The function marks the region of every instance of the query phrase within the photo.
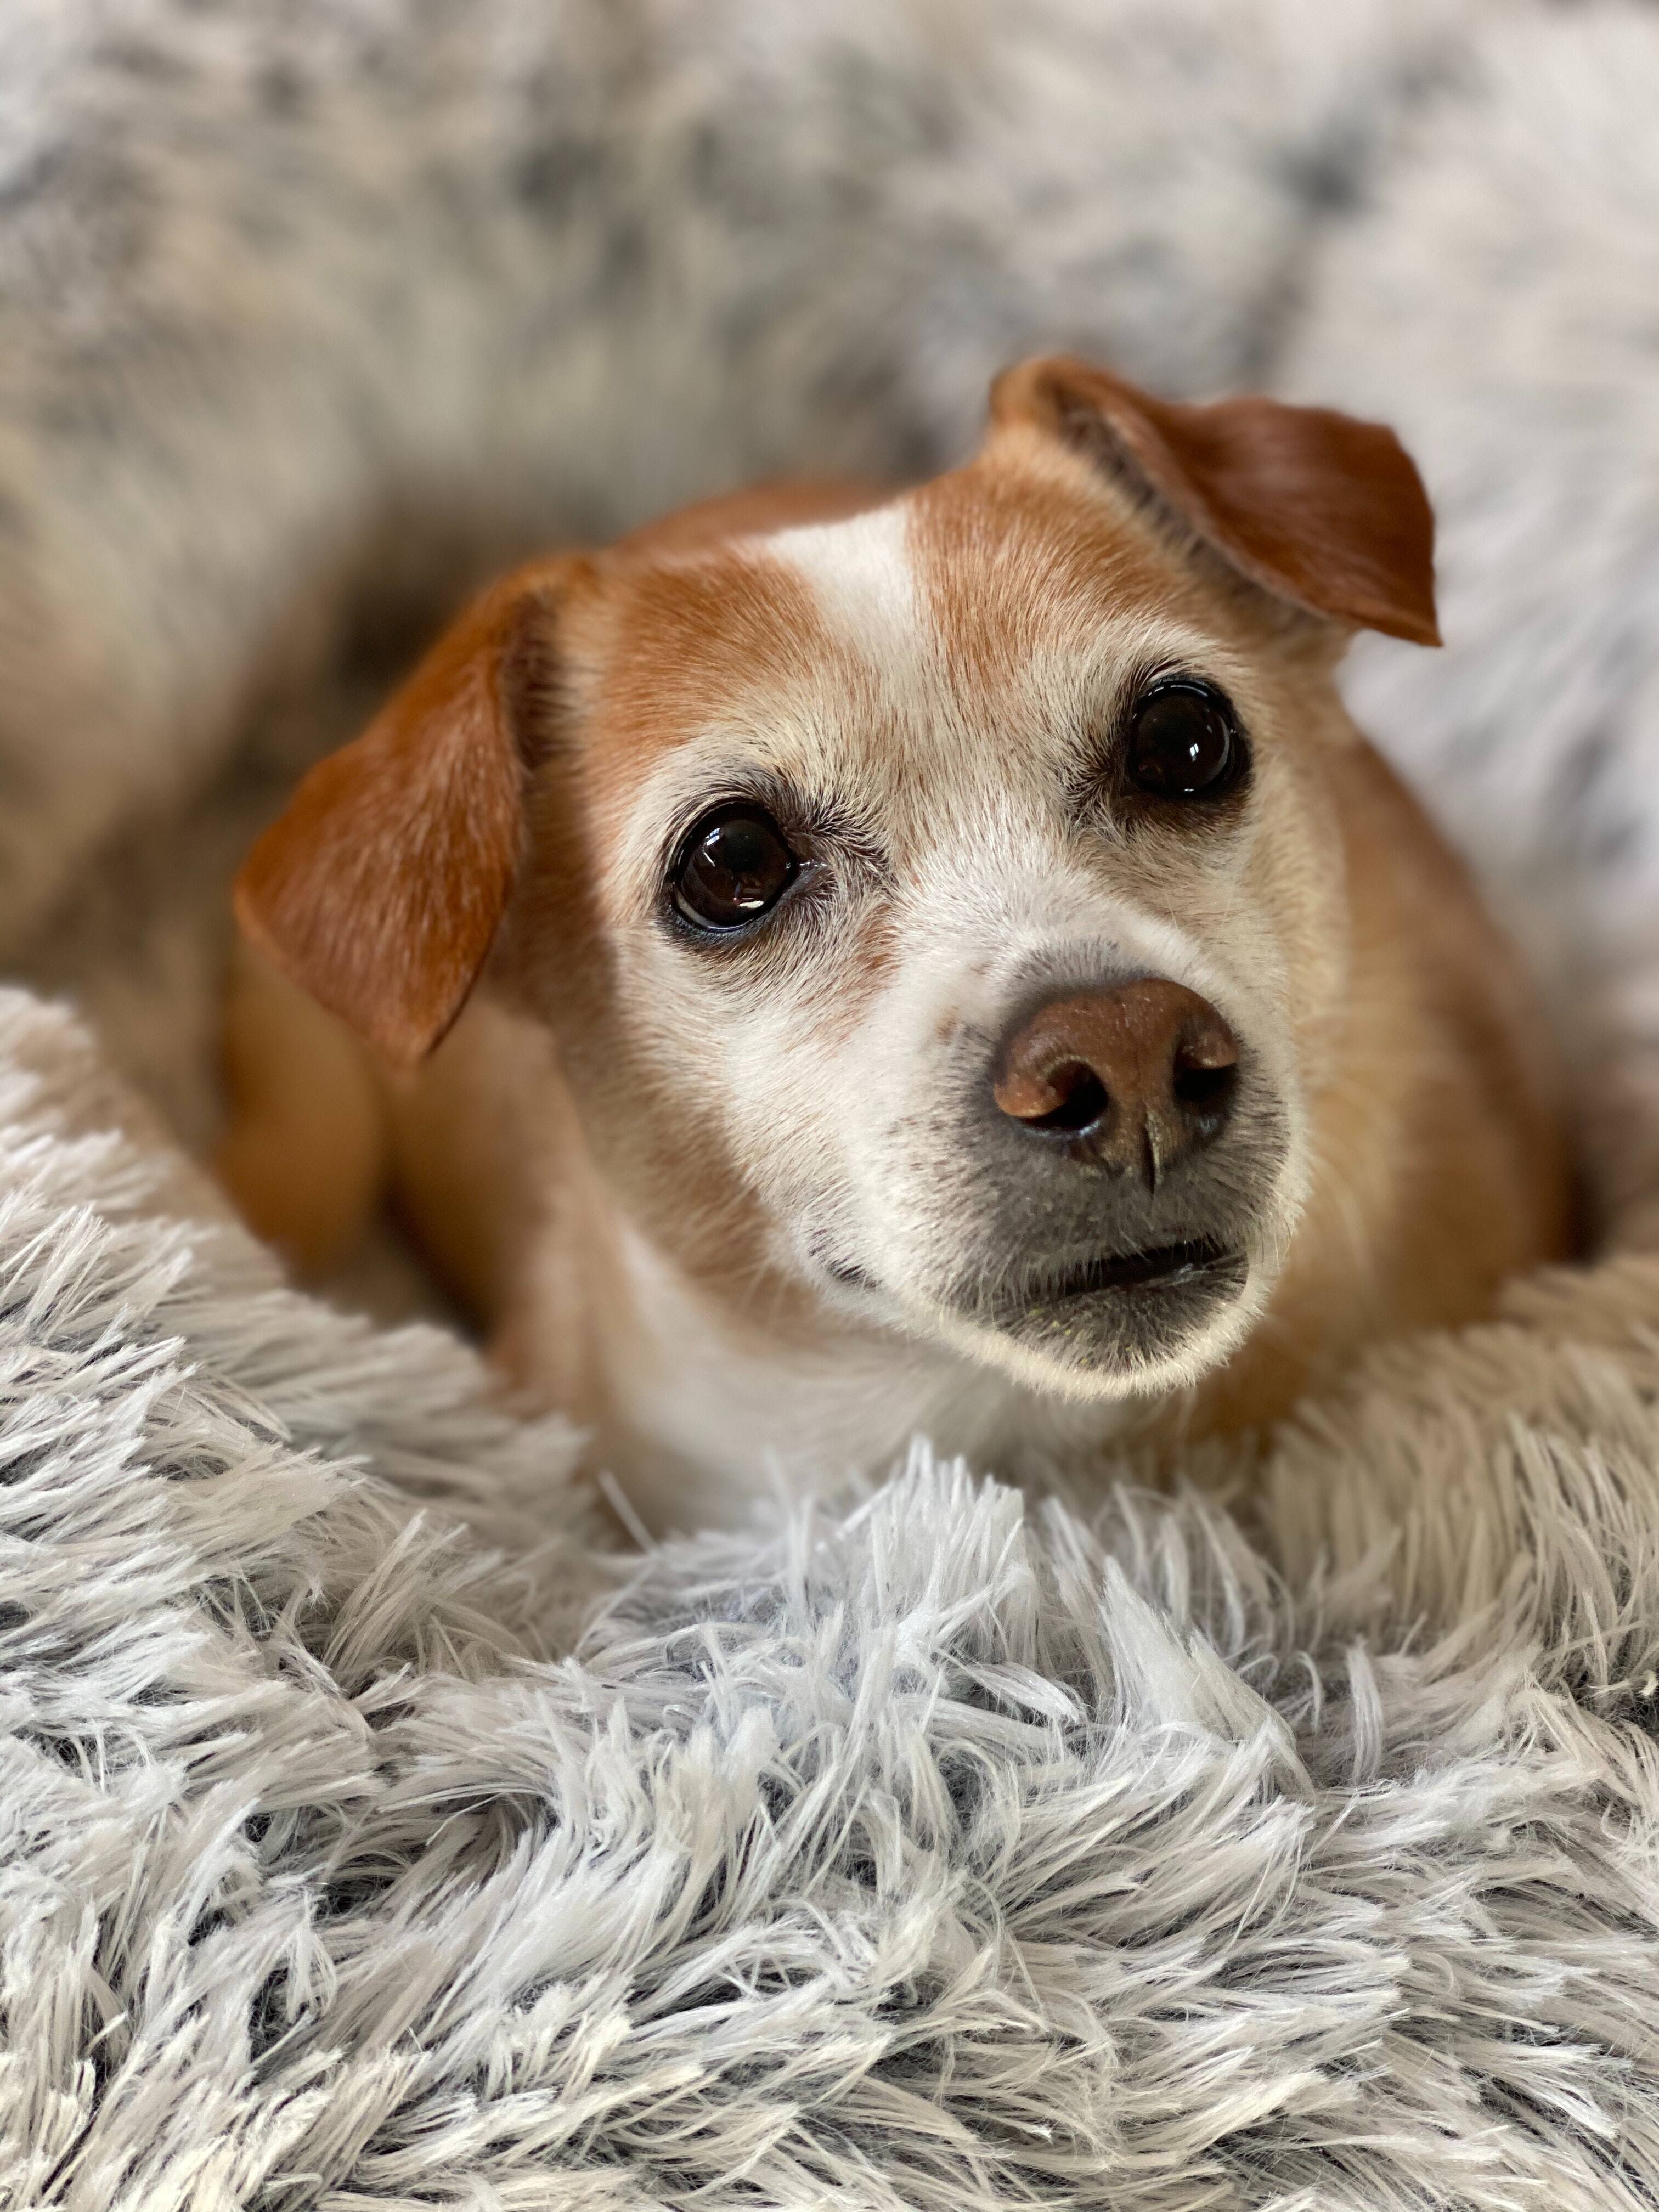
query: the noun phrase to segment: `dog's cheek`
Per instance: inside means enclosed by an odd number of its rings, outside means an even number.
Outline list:
[[[1297,1086],[1305,1097],[1322,1089],[1334,1073],[1346,1000],[1351,952],[1345,864],[1340,821],[1317,765],[1290,754],[1273,764],[1279,771],[1271,804],[1264,808],[1244,876],[1242,906],[1252,916],[1255,932],[1272,946],[1281,1004],[1277,1010],[1296,1069]]]
[[[833,982],[791,992],[743,1024],[733,1061],[747,1072],[732,1114],[734,1140],[750,1187],[759,1194],[772,1218],[775,1255],[793,1268],[811,1265],[808,1255],[828,1243],[838,1249],[846,1243],[857,1207],[848,1139],[855,1128],[871,1072],[864,1068],[844,1009],[836,1007]]]
[[[738,1278],[753,1270],[763,1230],[751,1189],[732,1156],[719,1109],[722,1082],[708,1011],[648,920],[617,926],[605,843],[593,824],[577,764],[563,762],[549,769],[533,806],[526,865],[495,965],[510,995],[551,1035],[593,1164],[626,1214],[701,1279]]]
[[[927,931],[912,917],[895,923],[884,957],[851,963],[834,1016],[819,1023],[813,1078],[817,1112],[830,1119],[817,1201],[820,1223],[842,1255],[898,1295],[926,1298],[938,1285],[957,1277],[983,1206],[982,1167],[966,1130],[966,1104],[975,1076],[982,1077],[989,1050],[988,1036],[970,1019],[977,987],[994,962],[988,948],[977,954],[964,931]]]

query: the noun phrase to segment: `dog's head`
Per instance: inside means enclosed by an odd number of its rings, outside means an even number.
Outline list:
[[[1354,627],[1434,642],[1431,516],[1413,467],[1385,429],[1257,398],[1199,407],[1160,404],[1081,362],[1031,362],[1000,380],[987,444],[970,464],[919,489],[802,526],[740,501],[594,556],[554,559],[510,576],[468,611],[363,738],[316,769],[243,873],[242,921],[286,969],[397,1063],[413,1064],[445,1033],[486,963],[551,1025],[594,1152],[635,1225],[684,1268],[729,1297],[916,1333],[1061,1392],[1113,1396],[1188,1382],[1242,1340],[1281,1267],[1310,1177],[1308,1101],[1321,1084],[1346,976],[1343,860],[1322,763],[1351,738],[1330,676]]]

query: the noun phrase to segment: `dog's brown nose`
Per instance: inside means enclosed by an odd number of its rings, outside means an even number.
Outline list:
[[[1226,1122],[1237,1086],[1237,1044],[1224,1017],[1197,994],[1169,980],[1146,977],[1110,988],[1064,998],[1044,1006],[1013,1036],[1005,1048],[993,1089],[1001,1112],[1037,1133],[1069,1139],[1074,1152],[1112,1168],[1143,1173],[1151,1188],[1182,1157],[1214,1140]]]

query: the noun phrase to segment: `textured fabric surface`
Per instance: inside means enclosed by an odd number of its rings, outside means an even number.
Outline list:
[[[65,1018],[14,994],[0,1005],[0,2203],[71,2207],[823,2207],[1641,2206],[1659,2189],[1659,1263],[1632,1260],[1517,1291],[1502,1325],[1394,1352],[1234,1476],[1250,1510],[1117,1487],[1103,1505],[1039,1504],[925,1454],[860,1501],[794,1509],[625,1565],[596,1544],[557,1425],[513,1428],[489,1409],[471,1358],[428,1329],[378,1335],[286,1292],[240,1231],[200,1218],[189,1176],[119,1129],[123,1104]]]

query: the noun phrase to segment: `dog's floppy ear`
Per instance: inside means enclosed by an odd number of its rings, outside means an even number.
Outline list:
[[[285,812],[258,841],[237,878],[234,906],[242,931],[275,965],[359,1033],[393,1066],[413,1067],[441,1038],[462,1008],[491,947],[518,868],[523,832],[525,783],[543,738],[535,708],[544,701],[556,603],[570,562],[538,562],[504,579],[464,611],[361,737],[316,765],[301,781]]]
[[[1440,643],[1434,600],[1432,513],[1416,468],[1389,429],[1333,411],[1249,397],[1199,405],[1162,401],[1080,360],[1060,356],[1029,361],[1005,373],[992,388],[994,422],[1031,422],[1151,493],[1239,571],[1270,592],[1322,616],[1426,645]]]

